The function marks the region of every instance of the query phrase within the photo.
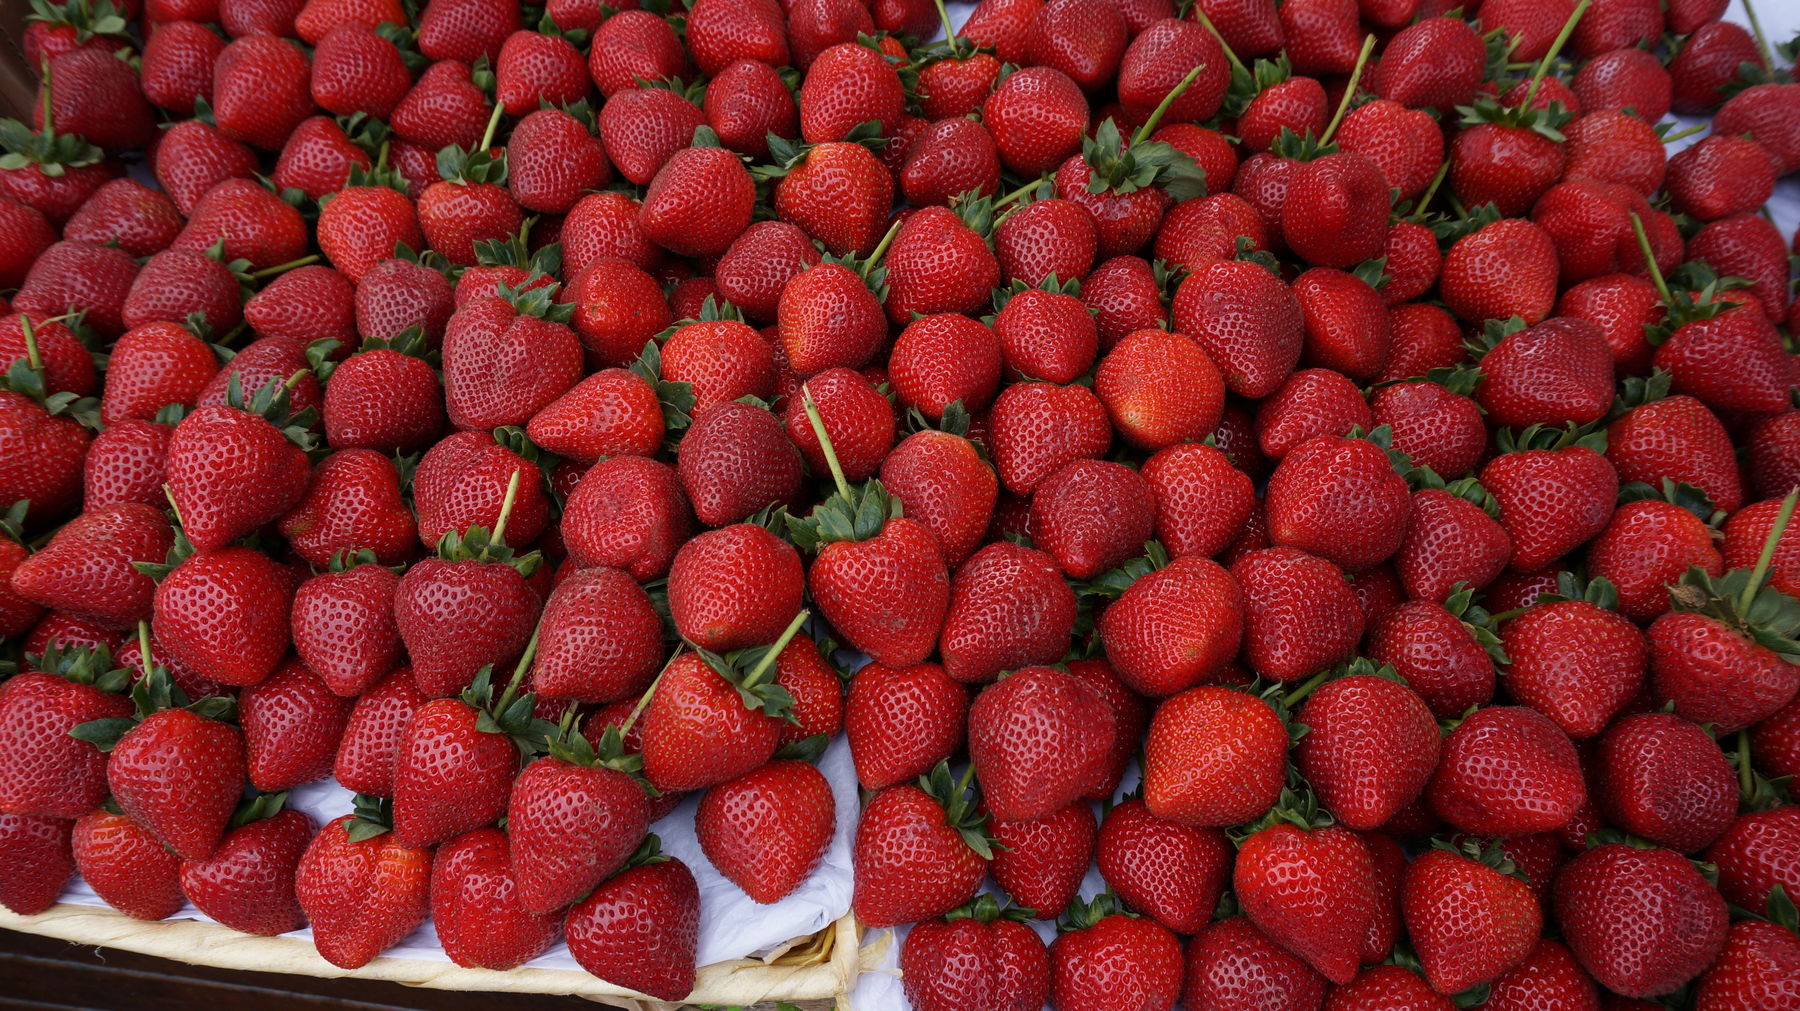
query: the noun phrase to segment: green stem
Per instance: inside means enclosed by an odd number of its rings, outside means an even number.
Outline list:
[[[1773,68],[1774,64],[1771,51],[1751,0],[1743,0],[1743,5],[1765,68]]]
[[[1241,61],[1197,2],[1192,6],[1191,11],[1198,22],[1214,36],[1221,46],[1229,62],[1235,71],[1248,75],[1250,71]]]
[[[1366,37],[1344,92],[1332,118],[1318,142],[1322,145],[1329,143],[1346,114],[1356,92],[1359,81],[1375,45],[1376,37],[1371,34]]]
[[[1581,0],[1565,22],[1551,46],[1540,62],[1520,108],[1529,109],[1536,94],[1553,61],[1558,55],[1572,34],[1574,29],[1591,4],[1591,0]]]
[[[140,665],[143,678],[149,678],[153,665],[150,631],[148,621],[139,621],[137,628],[137,638],[140,650]]]
[[[174,515],[174,526],[179,527],[184,526],[179,510],[179,508],[173,496],[171,487],[165,482],[162,487],[166,501],[168,501],[171,513]]]
[[[890,227],[878,244],[866,259],[864,266],[865,272],[874,268],[881,260],[904,221],[897,220]]]
[[[52,105],[52,81],[49,57],[45,56],[41,62],[42,97],[41,101],[42,113],[41,134],[48,140],[54,140],[56,136],[53,120]]]
[[[1411,216],[1416,220],[1423,221],[1426,210],[1447,177],[1450,167],[1450,161],[1445,159],[1427,189],[1421,196]]]
[[[1758,593],[1763,587],[1778,544],[1795,510],[1796,502],[1800,500],[1800,488],[1791,491],[1783,500],[1771,529],[1763,544],[1750,579],[1737,604],[1738,615],[1742,617],[1748,613]]]
[[[1135,146],[1147,139],[1159,123],[1161,118],[1176,99],[1195,81],[1204,66],[1194,66],[1178,84],[1167,93],[1151,114],[1132,136],[1131,146]]]
[[[1637,214],[1633,211],[1630,216],[1636,239],[1651,279],[1665,305],[1671,310],[1675,309],[1675,302],[1657,263],[1642,222]]]
[[[994,203],[995,208],[1006,206],[1020,199],[1043,185],[1047,178],[1047,174],[1039,177],[997,199]]]
[[[309,374],[309,370],[303,369],[297,370],[284,381],[283,385],[284,389],[287,393],[291,394],[303,377]]]
[[[819,442],[837,489],[838,494],[847,499],[851,496],[851,489],[837,457],[834,448],[816,404],[807,385],[801,384],[802,405],[811,426]]]
[[[957,43],[957,34],[945,4],[943,0],[934,0],[935,7],[944,31],[950,58],[960,60],[962,56]]]
[[[300,258],[260,270],[251,272],[248,276],[257,279],[277,275],[292,269],[317,263],[321,258],[319,254],[310,254]]]
[[[496,101],[494,110],[491,114],[481,139],[481,142],[477,150],[484,152],[489,150],[499,122],[504,112],[504,105]]]
[[[232,344],[248,327],[248,321],[240,320],[236,326],[214,342],[218,347],[229,348]]]
[[[1331,670],[1327,669],[1311,677],[1297,688],[1283,697],[1283,705],[1289,708],[1306,697],[1315,689],[1326,681],[1332,674]]]
[[[798,612],[775,642],[768,649],[764,655],[742,680],[743,687],[753,687],[764,682],[768,674],[775,668],[779,656],[798,633],[810,614],[808,610],[803,609]]]
[[[1738,732],[1736,738],[1736,747],[1739,764],[1738,772],[1741,798],[1747,800],[1752,794],[1754,787],[1754,773],[1751,762],[1749,733],[1746,728]]]
[[[679,643],[675,651],[642,694],[630,713],[619,727],[621,740],[627,735],[651,700],[662,678],[684,652],[685,643]]]
[[[532,664],[538,647],[540,628],[535,628],[518,662],[506,688],[492,711],[496,714],[504,713],[516,699],[525,676]]]
[[[372,170],[372,174],[378,174],[385,169],[389,152],[390,142],[385,140],[380,145],[375,163]]]
[[[1667,144],[1698,133],[1708,128],[1711,123],[1701,122],[1682,130],[1662,136],[1660,139],[1662,143]]]
[[[515,503],[520,481],[520,471],[515,469],[510,476],[497,521],[489,539],[490,544],[504,543],[503,538]]]
[[[42,378],[44,369],[34,327],[28,315],[22,314],[20,316],[26,350],[28,366]]]

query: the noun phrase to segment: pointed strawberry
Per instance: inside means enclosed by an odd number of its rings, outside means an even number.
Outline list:
[[[355,813],[343,815],[324,825],[308,846],[295,873],[294,889],[313,932],[313,942],[323,959],[343,968],[359,968],[416,930],[429,914],[430,851],[402,846],[390,830],[391,808],[386,801],[360,796],[354,802]]]

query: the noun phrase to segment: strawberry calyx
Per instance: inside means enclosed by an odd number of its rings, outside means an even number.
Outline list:
[[[629,371],[648,381],[655,389],[661,409],[665,433],[665,447],[672,448],[678,442],[680,434],[691,424],[695,398],[691,381],[667,381],[662,375],[661,343],[654,339],[647,342],[640,354],[628,367]],[[703,315],[715,309],[712,297],[708,296],[703,307]]]
[[[1201,68],[1196,66],[1164,98],[1157,108],[1126,144],[1116,122],[1110,117],[1101,123],[1092,136],[1083,138],[1081,158],[1090,169],[1087,192],[1126,195],[1149,187],[1159,187],[1176,201],[1205,196],[1207,191],[1205,173],[1189,155],[1168,143],[1148,139],[1170,104],[1196,79]]]
[[[1144,554],[1128,560],[1120,566],[1075,587],[1078,596],[1099,597],[1116,597],[1121,595],[1139,578],[1167,566],[1171,561],[1165,547],[1158,541],[1151,540],[1144,543]]]
[[[1123,916],[1137,919],[1137,914],[1126,909],[1109,889],[1089,899],[1074,898],[1057,925],[1058,934],[1090,929],[1109,916]]]
[[[397,169],[386,164],[387,144],[382,144],[376,163],[368,168],[354,164],[350,167],[344,186],[338,191],[355,188],[390,188],[404,195],[408,189],[408,182]],[[317,200],[321,208],[335,198],[336,194],[325,194]]]
[[[365,337],[351,354],[357,354],[379,350],[388,350],[436,365],[441,357],[440,352],[428,347],[421,327],[415,323],[387,338]],[[345,346],[342,342],[327,337],[308,343],[305,353],[308,363],[321,382],[327,381],[341,361],[334,359],[334,355]]]
[[[81,167],[98,163],[105,157],[102,151],[79,136],[56,133],[52,113],[53,83],[49,59],[44,59],[41,68],[41,89],[42,129],[34,132],[29,125],[17,119],[0,119],[0,164],[0,170],[11,171],[36,166],[42,175],[51,178],[61,177],[68,168]]]
[[[1350,273],[1377,291],[1381,291],[1391,282],[1393,275],[1386,270],[1388,258],[1384,256],[1363,261],[1351,268]]]
[[[1479,361],[1510,336],[1528,330],[1529,326],[1522,317],[1515,315],[1505,319],[1490,319],[1485,321],[1480,331],[1473,334],[1464,344],[1474,360]]]
[[[0,536],[30,549],[25,539],[25,521],[30,505],[29,499],[22,499],[15,502],[0,515]]]
[[[565,29],[558,25],[547,6],[535,25],[537,34],[554,38],[562,39],[579,49],[585,46],[591,34],[588,30],[579,28]]]
[[[1444,609],[1461,621],[1464,627],[1488,655],[1491,661],[1499,666],[1512,663],[1494,629],[1498,626],[1497,617],[1476,602],[1477,594],[1466,582],[1458,580],[1453,586],[1451,593],[1443,603]]]
[[[1248,109],[1252,101],[1261,93],[1292,78],[1293,74],[1291,63],[1286,54],[1282,52],[1273,59],[1260,58],[1246,71],[1238,74],[1238,66],[1234,66],[1221,112],[1225,116],[1234,119],[1241,117]]]
[[[952,779],[948,760],[942,760],[930,772],[918,778],[917,787],[943,807],[947,825],[958,832],[964,844],[985,860],[991,860],[995,849],[1004,849],[985,829],[989,816],[981,810],[979,787],[973,781],[974,768],[971,762],[958,779]]]
[[[817,552],[826,544],[842,541],[858,542],[873,539],[881,534],[889,520],[901,517],[904,510],[901,501],[887,492],[879,480],[869,479],[854,487],[849,483],[839,462],[833,445],[808,386],[801,384],[802,405],[831,472],[836,491],[804,518],[788,517],[786,524],[791,540],[804,552]]]
[[[780,759],[801,761],[816,764],[823,755],[830,742],[829,735],[820,733],[785,744],[778,749],[774,757]]]
[[[1653,369],[1648,376],[1633,376],[1622,379],[1620,392],[1615,398],[1608,416],[1609,420],[1621,416],[1634,408],[1666,398],[1671,390],[1672,376],[1664,369]]]
[[[488,133],[484,138],[482,147],[469,150],[453,145],[442,148],[436,158],[436,167],[442,181],[457,185],[487,184],[498,185],[506,181],[507,165],[505,154],[493,154],[488,147],[496,120],[490,119]],[[496,118],[504,107],[496,106]]]
[[[352,798],[352,818],[342,823],[351,842],[360,842],[375,838],[392,830],[392,799],[359,793]]]
[[[1787,790],[1788,778],[1771,779],[1763,776],[1755,769],[1751,755],[1749,731],[1745,729],[1736,734],[1735,747],[1726,752],[1727,760],[1738,779],[1741,806],[1745,811],[1762,812],[1790,805],[1793,801]]]
[[[436,544],[437,557],[446,561],[470,561],[511,565],[527,578],[541,565],[541,555],[535,550],[518,556],[503,538],[516,500],[521,473],[515,469],[510,476],[496,524],[491,531],[486,526],[474,525],[462,531],[445,531]]]
[[[650,832],[643,841],[621,868],[620,872],[628,869],[666,862],[672,858],[661,852],[659,836]]]
[[[92,429],[99,428],[99,402],[97,397],[80,397],[69,391],[50,392],[46,368],[38,345],[35,326],[27,314],[19,314],[26,352],[24,357],[13,360],[0,380],[0,389],[22,395],[36,402],[51,416],[67,416]]]
[[[116,664],[110,650],[103,644],[93,646],[53,643],[40,654],[25,654],[25,660],[31,669],[57,676],[76,684],[90,685],[104,692],[115,694],[126,690],[130,682],[129,672]]]
[[[1616,611],[1618,607],[1618,594],[1616,586],[1605,577],[1585,578],[1564,569],[1558,573],[1556,593],[1539,593],[1537,600],[1538,604],[1573,601],[1581,601],[1609,611]]]
[[[965,36],[959,35],[943,0],[933,0],[944,35],[943,39],[920,48],[941,50],[944,58],[960,61],[975,55],[979,50],[978,46]],[[915,69],[919,64],[915,62]]]
[[[230,696],[206,696],[194,701],[175,683],[167,668],[153,659],[148,622],[138,622],[138,640],[144,675],[132,685],[129,694],[136,710],[130,717],[111,717],[84,722],[69,730],[70,736],[89,742],[103,752],[109,752],[128,731],[153,714],[169,709],[185,709],[205,719],[228,722],[236,718],[237,700]]]
[[[607,727],[597,745],[576,729],[580,706],[572,701],[560,721],[554,725],[554,732],[546,737],[545,753],[552,758],[578,767],[611,769],[631,775],[651,798],[661,793],[641,778],[642,756],[625,750],[623,733],[617,725]]]
[[[548,243],[533,251],[529,246],[529,235],[539,219],[534,215],[523,220],[518,232],[504,240],[496,239],[477,240],[473,245],[477,267],[515,267],[530,272],[537,271],[549,277],[552,287],[562,270],[562,246],[560,242]]]
[[[1275,805],[1261,817],[1242,826],[1227,831],[1234,842],[1240,845],[1247,839],[1266,829],[1285,824],[1309,831],[1335,824],[1335,819],[1319,802],[1315,794],[1290,768],[1289,781],[1280,794]]]
[[[896,218],[873,250],[865,257],[859,257],[852,254],[840,255],[825,253],[820,261],[843,266],[862,277],[866,285],[879,302],[886,303],[889,294],[886,282],[887,271],[883,263],[885,254],[904,223],[903,219]]]
[[[1501,428],[1496,434],[1496,448],[1500,454],[1538,450],[1556,451],[1579,447],[1603,454],[1607,445],[1607,435],[1604,429],[1592,429],[1572,423],[1559,427],[1535,424],[1520,430]]]
[[[1391,467],[1397,474],[1409,479],[1409,486],[1417,480],[1426,480],[1422,474],[1431,473],[1429,468],[1415,467],[1409,455],[1393,446],[1393,431],[1391,425],[1380,425],[1369,431],[1364,431],[1361,426],[1354,426],[1343,438],[1368,442],[1380,449],[1387,455]],[[1416,480],[1414,476],[1420,475]]]
[[[810,615],[810,611],[802,610],[794,616],[777,641],[771,644],[744,648],[722,655],[697,647],[692,647],[709,668],[734,687],[745,707],[796,725],[798,720],[793,713],[794,699],[791,693],[776,680],[777,659],[782,651],[794,638]]]
[[[944,920],[951,922],[968,919],[985,924],[1003,920],[1024,923],[1036,917],[1036,910],[1014,905],[1010,902],[1004,906],[991,894],[982,894],[946,914]]]
[[[1053,272],[1044,277],[1039,283],[1034,285],[1023,279],[1015,279],[1009,284],[995,289],[992,298],[992,304],[996,314],[1015,297],[1027,291],[1037,290],[1079,297],[1081,289],[1081,282],[1079,278],[1062,279]],[[982,318],[984,323],[991,326],[995,316],[991,314]]]
[[[543,753],[550,739],[558,735],[558,725],[535,717],[536,696],[532,693],[520,691],[536,654],[539,638],[535,628],[505,688],[496,696],[492,680],[493,664],[484,665],[477,673],[470,685],[460,696],[462,702],[477,711],[476,729],[482,733],[499,734],[511,738],[522,754],[528,757]]]
[[[229,828],[238,828],[253,822],[273,817],[284,809],[288,796],[287,790],[277,792],[261,792],[241,802],[234,811],[229,823]]]
[[[1297,134],[1289,127],[1283,126],[1269,147],[1269,153],[1276,157],[1299,162],[1308,162],[1340,151],[1335,143],[1324,142],[1310,133],[1303,135]]]
[[[365,565],[380,565],[379,561],[373,550],[368,548],[341,549],[331,554],[325,571],[333,573],[340,573],[350,571]],[[404,571],[405,566],[382,566],[398,574]]]
[[[1690,484],[1679,482],[1669,477],[1663,477],[1658,485],[1654,486],[1646,482],[1631,482],[1621,486],[1618,501],[1621,506],[1631,502],[1652,500],[1666,502],[1677,506],[1693,514],[1710,528],[1717,529],[1726,517],[1724,511],[1718,509],[1704,491]]]
[[[1462,396],[1472,396],[1475,389],[1485,377],[1485,373],[1470,363],[1465,362],[1452,366],[1441,366],[1430,369],[1420,378]],[[1406,382],[1415,380],[1400,380]]]
[[[1456,241],[1502,219],[1496,206],[1491,202],[1479,204],[1471,208],[1465,208],[1452,198],[1456,213],[1434,218],[1427,226],[1439,240],[1441,246],[1446,249]],[[1422,215],[1427,199],[1436,193],[1435,187],[1422,197],[1414,216]],[[1447,170],[1440,168],[1440,176],[1434,182],[1434,187],[1441,182]]]
[[[311,430],[318,422],[317,410],[309,406],[297,412],[291,410],[290,392],[310,370],[298,369],[284,381],[270,379],[248,399],[244,395],[241,372],[233,370],[227,381],[226,406],[260,417],[281,432],[291,443],[310,453],[320,448],[317,437]]]
[[[1769,584],[1769,571],[1776,547],[1791,519],[1800,493],[1800,488],[1785,496],[1753,569],[1734,569],[1717,578],[1695,565],[1668,589],[1673,609],[1700,614],[1711,618],[1791,662],[1800,662],[1800,602]]]
[[[129,27],[123,13],[109,0],[68,0],[62,3],[53,3],[48,0],[31,0],[31,12],[24,20],[73,29],[75,43],[84,43],[99,35],[121,36],[121,45],[128,44]]]
[[[828,143],[844,143],[857,144],[878,152],[888,141],[881,134],[880,120],[867,120],[857,124],[841,140],[821,142],[816,144],[781,136],[769,130],[765,137],[768,146],[770,163],[750,167],[752,177],[759,183],[771,181],[782,177],[800,168],[815,149]]]
[[[909,408],[906,415],[907,433],[932,430],[967,438],[971,418],[960,398],[947,404],[940,417],[935,423],[924,415],[917,407]],[[977,452],[985,460],[986,455],[980,443],[971,441]]]
[[[1714,276],[1686,298],[1676,298],[1658,264],[1639,215],[1634,212],[1630,214],[1634,235],[1650,279],[1666,311],[1663,323],[1646,327],[1646,338],[1653,347],[1660,346],[1675,332],[1689,323],[1709,319],[1741,303],[1734,301],[1722,301],[1718,296],[1722,292],[1742,285],[1732,279],[1720,279]],[[1710,275],[1709,271],[1699,275],[1688,273],[1687,277],[1704,281]]]
[[[653,343],[660,344],[664,343],[676,333],[694,323],[727,321],[738,322],[745,322],[741,311],[734,303],[711,294],[704,297],[698,315],[676,320],[653,336]]]
[[[512,285],[502,282],[497,285],[498,296],[509,304],[518,315],[536,317],[550,322],[566,324],[571,320],[574,307],[572,303],[556,301],[558,286],[553,275],[538,267],[532,267],[526,278]]]
[[[1447,851],[1464,857],[1507,876],[1529,883],[1529,879],[1510,857],[1506,855],[1499,839],[1495,838],[1484,839],[1462,836],[1452,839],[1432,838],[1431,848]]]

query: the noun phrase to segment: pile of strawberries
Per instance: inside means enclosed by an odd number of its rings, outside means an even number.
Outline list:
[[[1758,211],[1800,162],[1800,86],[1757,34],[1720,20],[1726,0],[981,0],[958,35],[928,43],[948,14],[922,0],[549,0],[545,9],[494,0],[42,0],[23,38],[40,83],[32,121],[0,123],[0,502],[13,503],[0,547],[0,904],[25,915],[51,907],[74,871],[122,913],[155,921],[191,904],[232,929],[271,936],[309,925],[321,956],[357,968],[431,920],[453,962],[507,970],[558,942],[601,979],[669,1001],[693,990],[700,906],[694,871],[660,852],[652,824],[689,793],[705,858],[756,903],[779,901],[813,874],[840,819],[856,821],[854,914],[870,928],[912,924],[898,961],[917,1011],[1149,1009],[1800,1008],[1800,815],[1784,783],[1800,770],[1800,424],[1791,243]],[[842,732],[865,795],[843,811],[813,760]],[[321,827],[284,792],[331,776],[359,797]],[[1668,111],[1710,116],[1708,136],[1665,158]],[[1048,947],[1027,920],[1063,921]],[[1107,893],[1076,897],[1095,864]]]

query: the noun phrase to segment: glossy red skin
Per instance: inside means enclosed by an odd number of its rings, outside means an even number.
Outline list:
[[[1555,885],[1554,908],[1568,944],[1581,964],[1602,985],[1617,994],[1641,997],[1668,992],[1700,974],[1724,948],[1727,932],[1725,900],[1679,855],[1664,849],[1639,850],[1613,842],[1588,851],[1567,864]]]
[[[739,778],[710,789],[702,796],[695,818],[696,834],[703,851],[716,869],[758,903],[773,903],[793,892],[807,880],[828,848],[836,828],[836,806],[830,784],[814,765],[791,759],[776,759]]]
[[[433,926],[446,953],[457,965],[505,971],[531,960],[547,950],[556,940],[558,924],[555,914],[533,914],[522,908],[508,863],[509,837],[494,827],[469,832],[438,847],[432,860],[430,898]]]
[[[414,712],[429,700],[413,684],[409,668],[402,667],[393,671],[358,697],[351,711],[335,758],[333,773],[340,784],[358,792],[380,797],[392,797],[394,771],[406,730]]]
[[[308,846],[295,873],[295,892],[314,934],[314,943],[323,958],[343,968],[359,968],[415,930],[429,914],[430,851],[402,847],[391,831],[360,841],[351,841],[347,829],[354,817],[347,814],[325,825]]]
[[[164,919],[178,911],[186,902],[178,875],[182,862],[143,827],[125,816],[94,808],[75,822],[71,839],[74,861],[85,882],[109,905],[131,918],[151,921]]]
[[[236,728],[179,709],[158,711],[135,726],[113,747],[107,769],[108,786],[123,812],[140,823],[183,859],[204,859],[216,849],[242,793],[244,774],[244,745]]]
[[[648,830],[651,805],[639,782],[612,768],[578,766],[552,757],[533,762],[514,782],[506,808],[512,846],[508,859],[517,904],[527,913],[548,915],[571,904],[625,864]]]
[[[1050,992],[1050,960],[1045,946],[1029,926],[1005,919],[987,923],[972,919],[926,921],[912,927],[903,943],[899,957],[906,997],[917,1011],[957,1011],[969,1007],[992,1008],[996,1011],[1036,1011],[1048,1001]]]
[[[204,914],[237,931],[260,936],[272,936],[301,928],[306,921],[294,892],[294,872],[315,831],[312,820],[300,811],[289,809],[231,830],[210,858],[183,861],[179,872],[182,891]]]
[[[0,814],[0,879],[0,906],[22,916],[32,916],[54,906],[76,867],[70,851],[70,840],[73,823],[65,819],[9,814]]]
[[[863,667],[851,681],[845,701],[844,725],[861,785],[866,789],[876,790],[913,780],[953,754],[963,741],[969,700],[967,688],[951,678],[937,664],[921,664],[899,670],[872,663]]]
[[[324,572],[302,582],[296,589],[291,613],[292,633],[296,652],[335,694],[347,697],[357,697],[397,667],[402,654],[399,635],[393,619],[393,600],[399,577],[382,565],[362,564],[343,572]]]
[[[1246,916],[1267,934],[1334,982],[1345,983],[1355,977],[1364,931],[1375,910],[1373,870],[1367,848],[1354,833],[1335,827],[1309,831],[1280,823],[1251,836],[1240,849],[1234,872],[1234,888]]]
[[[1172,1007],[1180,995],[1183,973],[1181,945],[1173,933],[1153,920],[1113,913],[1087,928],[1061,934],[1051,946],[1053,1005],[1075,1011],[1106,1007],[1120,998],[1144,1007]]]
[[[96,807],[107,793],[107,757],[91,744],[68,735],[70,730],[93,719],[129,717],[134,709],[129,699],[47,673],[28,671],[7,682],[7,690],[0,694],[0,736],[11,759],[0,779],[0,809],[13,814],[41,817],[76,818]]]
[[[572,909],[564,926],[571,955],[594,975],[660,999],[678,1001],[693,991],[700,912],[698,888],[691,871],[679,860],[673,858],[631,868],[609,879]]]
[[[397,844],[408,849],[422,849],[496,821],[505,810],[512,779],[517,770],[519,757],[513,742],[503,734],[483,732],[476,727],[478,712],[459,699],[435,698],[416,709],[401,741],[394,773],[394,836]]]

